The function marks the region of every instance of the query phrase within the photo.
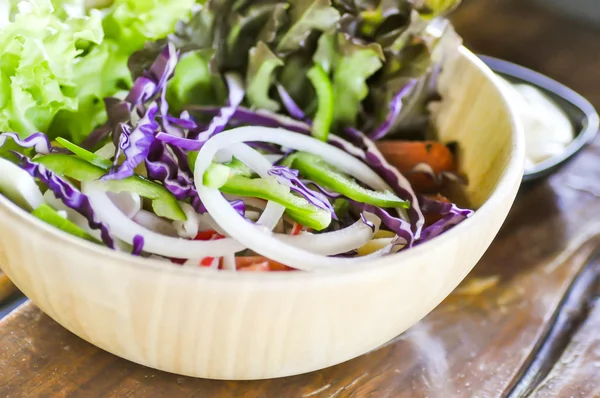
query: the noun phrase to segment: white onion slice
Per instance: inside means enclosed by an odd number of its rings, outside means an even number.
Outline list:
[[[200,222],[199,215],[190,204],[183,202],[179,202],[179,203],[187,218],[185,221],[173,221],[172,225],[176,232],[178,236],[183,238],[192,239],[196,237],[199,231],[199,226]]]
[[[263,156],[272,164],[273,164],[282,158],[282,155],[278,154],[264,154]]]
[[[82,190],[89,198],[91,205],[99,219],[107,225],[113,235],[132,245],[133,239],[137,234],[144,238],[144,251],[169,257],[182,258],[195,258],[208,256],[217,257],[243,250],[244,246],[235,240],[228,238],[212,241],[196,241],[166,236],[150,230],[136,223],[123,214],[107,195],[106,190],[102,183],[94,182],[82,183]],[[225,201],[234,213],[234,209]]]
[[[246,249],[243,245],[231,238],[226,238],[213,241],[194,241],[170,237],[159,234],[141,226],[131,220],[114,205],[108,196],[105,188],[98,182],[89,182],[82,184],[82,189],[89,198],[93,209],[101,220],[108,225],[111,232],[117,237],[128,243],[133,244],[133,238],[137,235],[144,237],[144,251],[170,257],[182,258],[219,257]],[[270,229],[276,226],[284,211],[285,207],[273,202],[268,202],[265,210],[258,221],[262,225]],[[260,175],[265,175],[271,166],[265,158],[256,151],[256,155],[252,154],[247,156],[244,162],[250,167],[256,167],[255,171]],[[235,212],[229,203],[221,196],[222,200]]]
[[[225,232],[215,223],[211,216],[207,213],[199,215],[199,225],[198,232],[202,232],[210,230],[213,230],[217,232],[222,235],[227,236]]]
[[[233,154],[245,163],[245,155],[256,151],[241,142],[250,141],[265,141],[308,152],[323,157],[334,166],[376,189],[382,190],[389,189],[386,183],[373,171],[359,160],[339,149],[313,138],[281,129],[258,127],[241,127],[224,132],[209,139],[200,150],[195,166],[194,178],[200,198],[215,221],[231,236],[255,252],[271,259],[301,270],[310,270],[342,266],[350,263],[365,262],[360,258],[341,258],[329,257],[313,253],[277,239],[272,232],[246,222],[229,204],[217,189],[209,188],[203,185],[203,176],[216,153],[223,148],[230,148]]]
[[[350,226],[339,230],[320,234],[304,233],[296,235],[275,234],[276,238],[282,241],[311,252],[323,255],[333,255],[347,252],[361,247],[370,241],[374,235],[374,231],[361,220],[359,220]],[[379,229],[380,219],[373,214],[364,212],[364,217],[375,225],[375,230]]]
[[[151,212],[145,210],[141,210],[131,219],[136,223],[152,231],[168,236],[176,237],[178,236],[177,232],[170,221],[162,218]]]
[[[113,192],[106,192],[109,197],[122,212],[130,218],[132,218],[140,211],[142,206],[142,202],[141,197],[137,194],[130,192],[126,191],[122,191],[117,193]]]
[[[43,196],[33,177],[27,172],[11,162],[3,158],[0,158],[0,192],[13,202],[29,211],[35,209],[39,206],[44,203]]]
[[[366,164],[340,149],[312,137],[282,129],[256,126],[245,126],[226,131],[212,137],[209,141],[218,139],[219,147],[218,151],[225,147],[237,158],[252,168],[245,160],[245,156],[249,156],[250,150],[257,152],[247,145],[239,145],[239,143],[250,141],[260,141],[278,144],[297,150],[308,152],[326,159],[328,163],[368,185],[375,190],[392,190],[385,181]],[[259,174],[258,170],[254,170]]]
[[[235,156],[248,167],[258,174],[260,177],[265,178],[269,176],[268,171],[271,169],[272,165],[262,154],[248,146],[241,144],[230,148],[226,146],[225,152],[235,153]],[[285,210],[285,207],[274,202],[268,201],[265,210],[257,223],[268,228],[269,230],[273,230],[279,222]],[[208,159],[209,161],[213,158],[212,154]],[[247,198],[243,198],[244,202]],[[273,211],[269,209],[273,207]]]

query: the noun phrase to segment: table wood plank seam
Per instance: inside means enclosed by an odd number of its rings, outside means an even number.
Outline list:
[[[588,318],[591,312],[593,305],[597,300],[600,283],[600,246],[588,259],[572,283],[549,323],[545,333],[529,356],[522,369],[506,395],[510,398],[527,397],[542,383],[550,373],[567,348],[573,337]]]

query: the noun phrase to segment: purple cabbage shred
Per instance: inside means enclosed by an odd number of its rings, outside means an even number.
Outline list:
[[[214,116],[208,128],[198,134],[190,134],[188,138],[171,134],[167,132],[160,132],[156,135],[156,139],[189,151],[199,151],[205,142],[213,136],[223,131],[236,113],[244,97],[245,93],[241,79],[235,75],[227,75],[226,77],[229,90],[229,97],[227,106],[220,108],[216,108],[217,112]]]
[[[301,120],[305,120],[306,116],[302,110],[295,102],[289,94],[282,85],[278,84],[277,89],[279,96],[283,104],[290,116],[296,119]]]
[[[406,246],[411,247],[415,241],[415,237],[411,229],[410,223],[399,217],[395,217],[387,211],[379,207],[354,201],[350,201],[351,204],[363,211],[371,213],[375,215],[381,219],[382,224],[398,235],[399,239],[401,239]]]
[[[144,238],[139,235],[135,235],[133,239],[133,246],[131,254],[135,256],[139,256],[141,253],[143,249],[144,243]]]
[[[377,148],[374,142],[367,137],[361,132],[353,128],[349,128],[345,130],[356,143],[360,147],[365,151],[365,156],[364,161],[385,180],[387,184],[391,187],[395,194],[402,199],[409,201],[411,207],[406,211],[411,223],[411,227],[414,233],[414,239],[419,239],[424,223],[424,218],[420,208],[418,199],[409,182],[395,167],[391,166]]]
[[[375,232],[375,225],[370,221],[365,218],[363,213],[361,211],[360,217],[361,221],[366,225],[371,228],[372,231]]]
[[[11,132],[0,133],[0,147],[3,147],[9,137],[18,145],[23,148],[33,148],[37,154],[48,154],[55,151],[55,148],[52,147],[50,141],[46,135],[40,132],[35,133],[24,139],[21,139],[17,133]]]
[[[408,84],[399,91],[393,98],[390,104],[390,111],[381,125],[370,134],[369,133],[369,138],[375,141],[380,139],[386,136],[394,125],[403,108],[403,101],[407,96],[411,94],[418,82],[418,79],[411,79]]]
[[[151,145],[155,139],[154,135],[159,126],[155,119],[158,111],[158,106],[154,101],[147,109],[145,114],[138,122],[133,131],[127,125],[122,124],[123,131],[120,136],[119,144],[115,158],[115,163],[118,161],[121,153],[125,154],[125,160],[108,174],[103,177],[104,180],[121,179],[132,176],[135,172],[135,168],[147,158]]]

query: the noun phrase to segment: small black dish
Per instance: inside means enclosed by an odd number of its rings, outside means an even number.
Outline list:
[[[598,114],[591,103],[579,94],[560,83],[544,75],[519,65],[506,61],[487,56],[479,55],[485,64],[496,73],[512,83],[523,83],[535,86],[549,96],[557,105],[563,109],[573,125],[575,133],[575,138],[565,149],[563,153],[536,164],[533,168],[525,172],[522,183],[528,183],[545,177],[557,171],[569,160],[593,141],[600,127],[600,119]]]

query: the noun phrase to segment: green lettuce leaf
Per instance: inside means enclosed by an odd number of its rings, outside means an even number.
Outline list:
[[[290,10],[291,26],[280,39],[277,47],[277,51],[282,52],[287,52],[296,50],[301,47],[312,31],[315,30],[325,32],[334,28],[339,20],[340,16],[339,11],[332,7],[330,0],[298,0],[293,2]]]
[[[346,125],[355,125],[362,101],[369,95],[369,88],[366,80],[382,67],[384,58],[382,50],[377,44],[373,43],[366,45],[353,40],[346,34],[339,33],[335,35],[325,35],[321,36],[317,50],[314,56],[314,61],[322,66],[324,70],[330,72],[333,76],[333,85],[335,104],[334,121]]]
[[[173,31],[178,21],[189,19],[195,0],[115,0],[103,21],[103,27],[107,38],[119,43],[120,51],[130,54],[143,48],[145,43],[163,38]]]
[[[15,131],[24,137],[39,131],[47,131],[56,113],[62,110],[73,111],[77,110],[77,86],[74,80],[74,65],[85,48],[102,41],[101,21],[98,13],[92,13],[90,17],[61,19],[53,13],[52,3],[48,0],[31,0],[20,4],[20,13],[15,15],[13,22],[6,25],[0,32],[0,47],[3,51],[0,55],[0,131]]]
[[[50,0],[54,8],[54,14],[60,18],[64,20],[70,17],[82,17],[86,16],[86,0]],[[18,1],[16,0],[10,0],[13,1]]]
[[[176,113],[182,110],[184,106],[188,104],[201,105],[222,105],[227,97],[226,87],[218,74],[214,74],[210,69],[209,63],[215,51],[211,49],[205,49],[203,50],[197,50],[183,54],[175,70],[174,77],[169,81],[167,89],[167,100],[172,111]]]
[[[105,40],[101,45],[93,47],[86,56],[78,59],[74,66],[73,82],[77,88],[76,96],[78,105],[76,110],[60,110],[50,126],[49,132],[52,137],[69,135],[74,142],[81,142],[93,129],[106,121],[105,105],[103,101],[105,97],[117,95],[120,91],[124,93],[132,84],[131,76],[127,67],[127,54],[119,51],[119,45],[111,40]]]
[[[272,53],[265,43],[259,42],[257,46],[252,48],[249,55],[249,64],[246,79],[247,89],[247,96],[251,105],[257,108],[273,111],[278,111],[280,107],[277,102],[269,98],[269,91],[273,82],[273,74],[276,68],[283,65],[283,61]]]
[[[440,35],[435,35],[425,30],[418,31],[412,28],[406,31],[403,38],[399,38],[384,49],[387,60],[383,72],[370,85],[370,91],[367,105],[372,125],[377,124],[385,118],[388,106],[394,96],[412,79],[418,79],[418,84],[408,97],[404,99],[402,109],[391,129],[393,134],[397,133],[408,139],[423,137],[423,132],[429,131],[429,113],[427,105],[438,96],[435,85],[441,63],[446,59],[457,54],[462,41],[447,21],[440,26]]]

